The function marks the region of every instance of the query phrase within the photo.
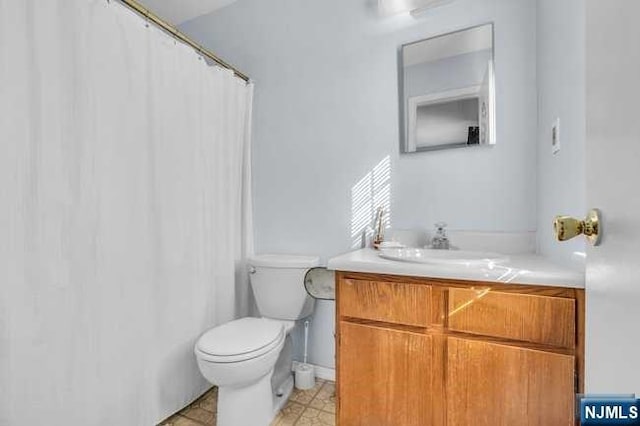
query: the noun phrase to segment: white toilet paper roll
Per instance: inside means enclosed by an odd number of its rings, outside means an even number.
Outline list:
[[[312,389],[315,385],[315,375],[314,366],[307,364],[301,363],[296,367],[295,374],[295,388],[302,390]]]

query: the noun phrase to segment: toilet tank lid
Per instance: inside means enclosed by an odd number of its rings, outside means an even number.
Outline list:
[[[258,267],[285,268],[310,268],[318,266],[320,263],[320,258],[316,256],[288,255],[277,254],[265,254],[261,255],[257,255],[250,258],[248,262],[251,266]]]

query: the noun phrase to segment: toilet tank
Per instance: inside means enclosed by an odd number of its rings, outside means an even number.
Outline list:
[[[250,279],[257,305],[261,315],[268,318],[287,320],[296,320],[309,316],[313,311],[315,300],[309,296],[304,287],[304,277],[308,270],[319,265],[319,258],[310,256],[265,254],[252,257],[248,261],[250,269]]]

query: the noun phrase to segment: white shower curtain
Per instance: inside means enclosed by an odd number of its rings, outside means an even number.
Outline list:
[[[208,386],[198,372],[192,345],[203,330],[247,313],[248,287],[244,260],[251,249],[249,148],[252,87],[225,70],[210,65],[193,50],[159,30],[115,0],[0,0],[0,425],[20,426],[31,425],[152,425],[198,396]]]

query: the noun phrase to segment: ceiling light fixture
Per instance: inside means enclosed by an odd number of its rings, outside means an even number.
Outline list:
[[[426,2],[424,6],[411,10],[410,13],[412,17],[417,18],[434,9],[451,3],[455,0],[431,0]]]
[[[378,10],[382,16],[390,16],[409,12],[412,16],[416,17],[433,9],[453,2],[455,0],[378,0]]]

